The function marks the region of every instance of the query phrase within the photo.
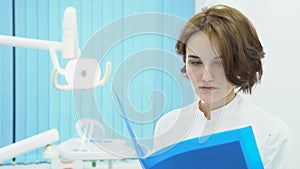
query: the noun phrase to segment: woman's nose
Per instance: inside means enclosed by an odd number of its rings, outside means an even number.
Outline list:
[[[211,68],[208,66],[207,66],[203,69],[202,73],[202,77],[201,77],[203,81],[209,82],[213,80],[213,77]]]

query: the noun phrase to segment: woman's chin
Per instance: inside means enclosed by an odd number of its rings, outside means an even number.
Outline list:
[[[223,98],[225,97],[220,97],[222,98],[218,97],[208,94],[202,94],[197,96],[200,98],[201,102],[210,104],[218,102]]]

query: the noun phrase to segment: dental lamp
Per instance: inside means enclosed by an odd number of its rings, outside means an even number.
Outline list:
[[[80,58],[80,50],[78,46],[78,35],[77,30],[76,11],[73,7],[69,7],[64,11],[63,28],[63,37],[62,42],[58,42],[52,41],[35,39],[16,37],[10,36],[0,35],[0,45],[9,46],[28,48],[40,49],[45,50],[49,50],[52,62],[54,67],[52,74],[52,82],[54,87],[60,90],[70,90],[85,89],[94,88],[103,85],[107,81],[111,71],[111,62],[106,62],[106,71],[102,79],[100,81],[101,72],[100,67],[97,60],[89,58]],[[57,55],[57,51],[62,51],[62,56],[66,59],[70,59],[67,64],[64,70],[60,66]],[[57,74],[61,74],[66,78],[67,84],[63,85],[59,84],[57,80]]]
[[[106,71],[102,79],[100,81],[101,73],[100,67],[97,60],[89,58],[80,58],[80,50],[78,46],[78,39],[76,15],[76,11],[73,7],[69,7],[64,11],[63,28],[63,35],[62,42],[25,38],[1,35],[0,36],[0,45],[18,47],[38,49],[45,50],[49,50],[53,66],[52,79],[52,83],[54,87],[60,90],[82,90],[97,87],[103,85],[107,81],[111,71],[111,62],[106,62]],[[52,143],[58,141],[59,137],[56,128],[51,130],[47,131],[4,147],[0,149],[0,162],[11,159],[15,157],[41,147]],[[61,51],[64,58],[69,60],[64,69],[61,68],[59,62],[57,55],[57,51]],[[63,75],[66,78],[67,84],[63,85],[57,82],[57,74]]]

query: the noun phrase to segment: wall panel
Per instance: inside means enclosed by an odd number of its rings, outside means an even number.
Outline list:
[[[0,46],[0,147],[13,143],[13,113],[12,115],[13,109],[13,69],[13,48],[5,46]],[[4,0],[0,0],[0,9],[1,13],[5,13],[5,15],[0,15],[0,34],[5,35],[13,35],[13,17],[12,2],[4,2]]]

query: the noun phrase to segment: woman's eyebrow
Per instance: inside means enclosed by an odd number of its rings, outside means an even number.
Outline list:
[[[217,56],[213,58],[215,59],[213,60],[223,59],[221,57]]]
[[[193,55],[189,55],[186,57],[191,58],[201,59],[199,56]]]

